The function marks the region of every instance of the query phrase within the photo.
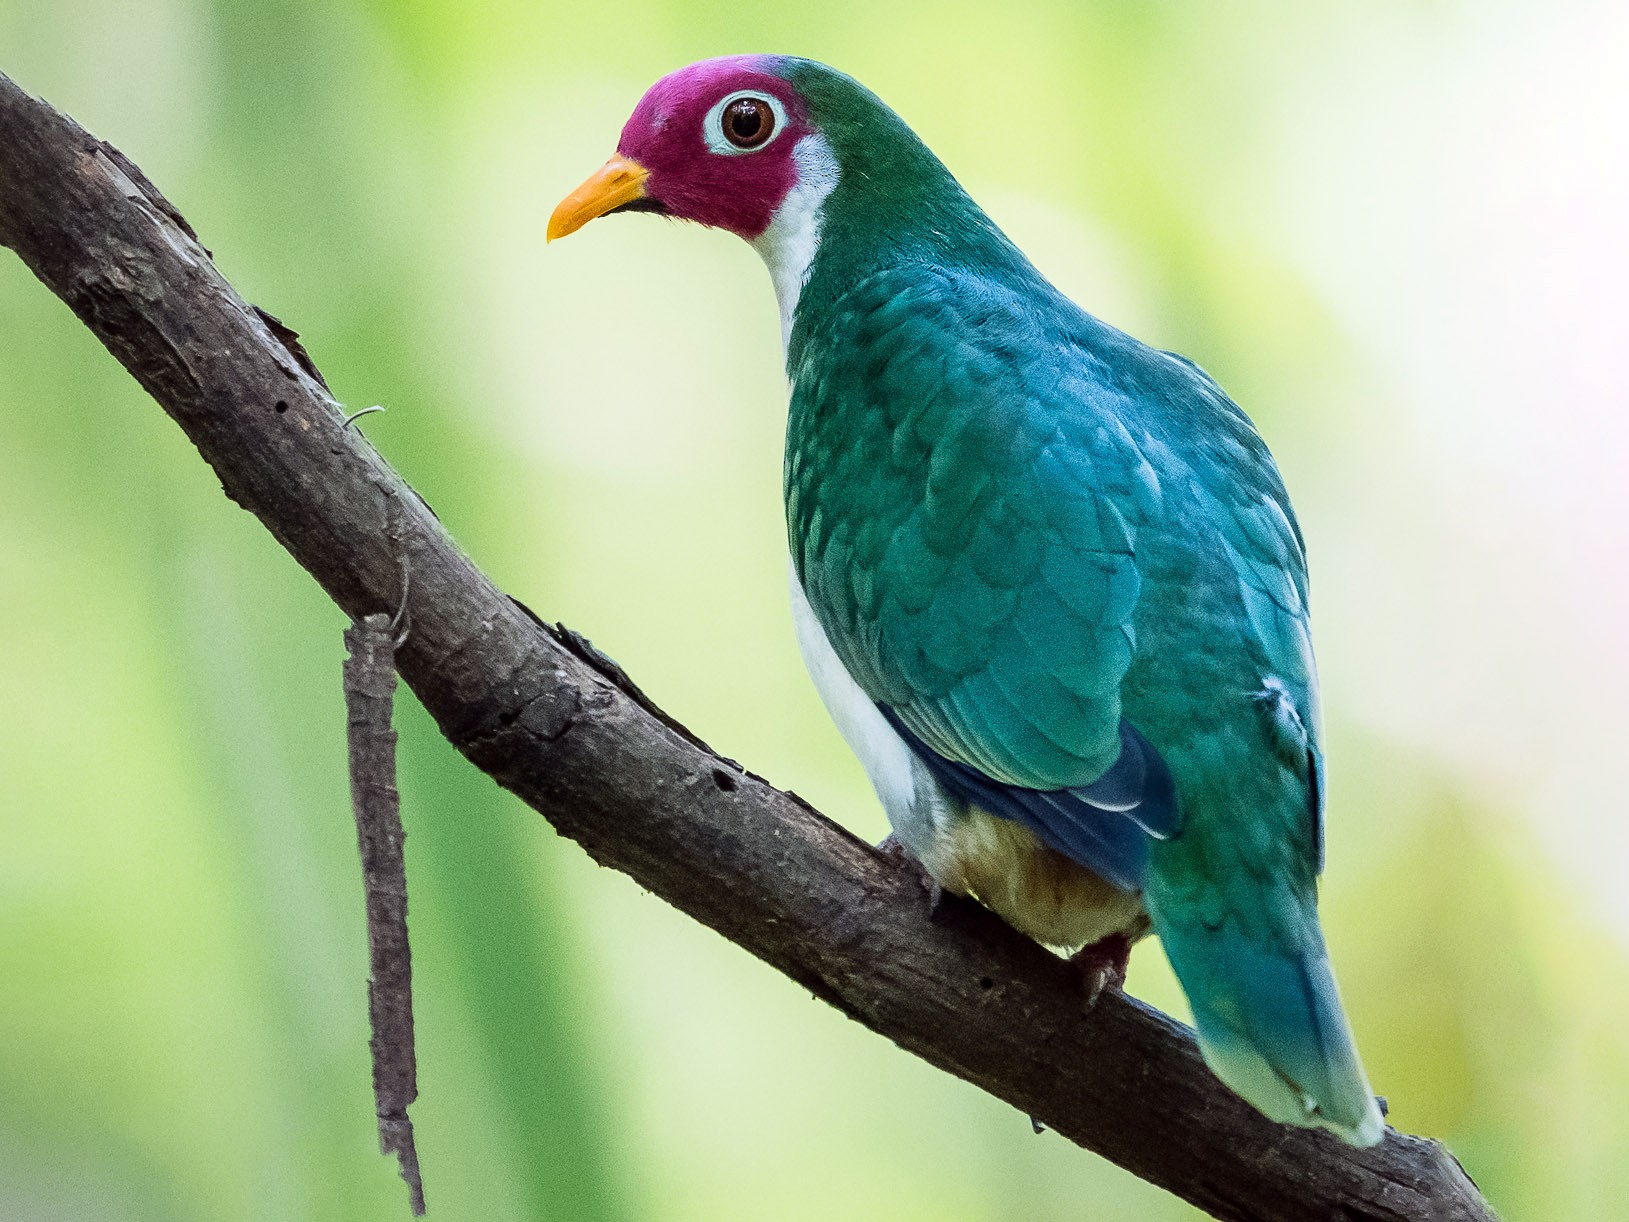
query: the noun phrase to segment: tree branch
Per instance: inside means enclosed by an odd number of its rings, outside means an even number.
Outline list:
[[[84,322],[189,436],[233,500],[253,513],[352,620],[398,607],[401,563],[411,566],[411,634],[396,657],[401,674],[457,749],[594,856],[734,941],[848,1015],[931,1063],[984,1089],[1068,1138],[1225,1220],[1485,1220],[1494,1217],[1454,1159],[1438,1143],[1393,1133],[1376,1149],[1356,1151],[1321,1133],[1273,1126],[1228,1091],[1204,1067],[1186,1028],[1134,1000],[1111,994],[1085,1015],[1077,976],[1066,964],[970,904],[931,924],[917,879],[798,800],[722,759],[654,707],[620,672],[573,634],[546,627],[502,593],[460,551],[419,498],[344,419],[292,332],[241,300],[177,212],[130,161],[0,75],[0,237]]]

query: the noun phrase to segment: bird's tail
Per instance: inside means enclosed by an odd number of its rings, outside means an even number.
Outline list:
[[[1247,924],[1232,912],[1216,927],[1184,915],[1165,921],[1156,909],[1153,919],[1170,962],[1193,1007],[1203,1059],[1222,1081],[1269,1118],[1280,1123],[1328,1129],[1352,1145],[1371,1146],[1383,1139],[1385,1128],[1344,1015],[1315,910],[1298,902],[1285,889],[1267,920]]]

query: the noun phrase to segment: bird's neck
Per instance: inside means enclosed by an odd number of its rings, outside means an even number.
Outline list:
[[[994,276],[1034,274],[1028,262],[926,148],[911,138],[916,161],[884,168],[869,164],[869,149],[835,148],[819,133],[802,138],[794,151],[799,171],[798,180],[754,244],[770,272],[781,315],[783,345],[790,370],[800,347],[821,329],[847,289],[874,272],[912,261],[973,269]]]
[[[802,293],[810,276],[824,236],[826,202],[839,181],[838,165],[824,137],[813,133],[801,139],[794,151],[799,179],[774,214],[768,227],[751,243],[766,263],[775,289],[781,317],[783,348],[788,346]]]

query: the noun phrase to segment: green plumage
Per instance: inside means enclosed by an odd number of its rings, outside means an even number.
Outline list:
[[[1275,464],[1247,417],[1190,361],[1151,349],[1085,314],[1057,292],[1002,235],[893,113],[848,79],[805,61],[785,61],[841,171],[824,209],[821,243],[799,300],[787,350],[792,389],[785,467],[787,520],[795,573],[834,650],[859,686],[930,750],[1001,785],[1050,792],[1092,784],[1118,759],[1122,717],[1154,746],[1175,779],[1181,831],[1149,847],[1142,900],[1193,1003],[1208,1060],[1226,1080],[1275,1120],[1328,1126],[1353,1141],[1376,1141],[1381,1126],[1338,1002],[1316,916],[1316,877],[1321,865],[1321,749],[1302,542]]]

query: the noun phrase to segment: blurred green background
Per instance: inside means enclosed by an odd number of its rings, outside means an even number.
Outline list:
[[[845,67],[894,104],[1051,276],[1097,314],[1207,365],[1255,417],[1280,458],[1310,539],[1333,763],[1326,922],[1360,1045],[1399,1127],[1445,1138],[1509,1219],[1620,1218],[1629,1196],[1629,916],[1621,810],[1629,543],[1622,284],[1629,281],[1625,12],[1617,5],[1332,0],[1314,7],[1248,2],[543,5],[507,0],[0,0],[0,67],[127,151],[184,211],[243,293],[295,325],[347,405],[387,404],[365,427],[482,565],[540,613],[582,629],[707,741],[876,839],[882,815],[803,675],[788,625],[779,490],[783,392],[774,298],[752,251],[725,236],[640,217],[612,218],[545,252],[547,211],[606,155],[643,87],[685,61],[744,50],[796,51]],[[0,1219],[391,1219],[406,1215],[393,1165],[377,1156],[367,1067],[361,890],[343,773],[340,614],[217,485],[181,436],[65,310],[8,253],[0,257]],[[408,697],[400,713],[423,1097],[414,1109],[432,1213],[438,1219],[1176,1219],[1193,1211],[894,1049],[579,852],[456,757]],[[1135,957],[1131,989],[1180,1015],[1180,999],[1153,944]]]

